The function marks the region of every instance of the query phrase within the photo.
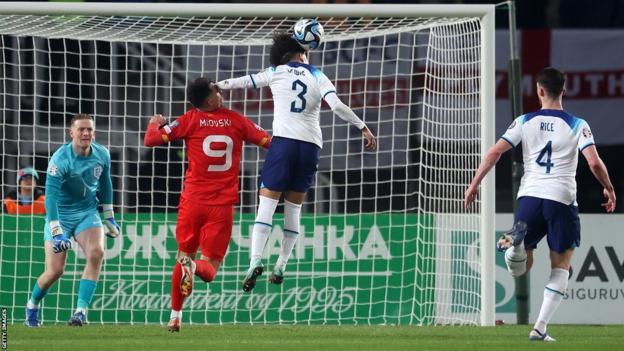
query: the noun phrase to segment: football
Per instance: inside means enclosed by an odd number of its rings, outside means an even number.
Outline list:
[[[293,30],[293,38],[306,50],[310,50],[318,48],[322,40],[324,32],[322,25],[318,21],[314,19],[302,19],[295,23]]]

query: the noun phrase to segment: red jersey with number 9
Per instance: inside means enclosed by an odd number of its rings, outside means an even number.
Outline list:
[[[270,137],[266,131],[238,113],[228,109],[221,108],[208,112],[197,109],[191,109],[175,121],[159,129],[163,140],[168,141],[183,139],[186,144],[186,152],[189,163],[185,176],[184,187],[181,197],[196,203],[200,203],[208,205],[228,205],[237,203],[239,199],[238,193],[239,185],[239,169],[244,141],[261,146],[268,147],[270,143]]]

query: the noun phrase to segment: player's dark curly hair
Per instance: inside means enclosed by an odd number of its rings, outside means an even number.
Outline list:
[[[292,38],[291,34],[283,32],[277,32],[273,34],[273,43],[270,49],[270,63],[272,66],[276,66],[284,64],[291,60],[295,54],[303,53],[307,52],[296,41],[296,40]]]
[[[208,78],[202,77],[196,79],[188,85],[187,92],[188,98],[191,104],[196,108],[200,108],[207,97],[209,97],[212,92],[214,85],[214,81]]]
[[[546,67],[539,72],[536,78],[537,83],[539,83],[545,90],[548,96],[552,98],[556,98],[560,96],[563,91],[565,84],[565,74],[561,71],[552,67]]]

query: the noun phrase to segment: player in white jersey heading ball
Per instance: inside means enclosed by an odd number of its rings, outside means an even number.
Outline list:
[[[341,102],[331,81],[317,68],[308,64],[308,53],[288,33],[275,33],[270,51],[270,67],[259,73],[221,81],[216,84],[222,89],[253,88],[270,87],[274,103],[273,139],[262,170],[258,211],[251,239],[251,263],[243,283],[243,291],[250,291],[254,288],[257,278],[263,271],[261,257],[272,228],[272,219],[280,197],[284,192],[284,235],[278,260],[269,279],[271,283],[278,284],[282,283],[286,264],[298,237],[301,207],[307,191],[312,185],[319,161],[322,138],[319,118],[322,99],[326,101],[332,110],[342,119],[354,125],[361,130],[366,142],[365,147],[369,150],[376,150],[376,139],[364,122],[358,118],[348,106]]]
[[[562,97],[564,93],[565,77],[561,71],[549,67],[542,70],[537,77],[537,92],[542,109],[516,118],[498,142],[488,150],[471,183],[464,195],[465,207],[469,207],[476,197],[480,181],[497,162],[502,154],[522,142],[524,173],[518,193],[517,206],[513,228],[502,236],[497,245],[498,249],[505,252],[505,261],[511,275],[515,277],[525,274],[533,265],[533,251],[541,239],[546,235],[550,252],[551,274],[545,288],[543,301],[539,315],[533,329],[529,334],[529,340],[555,341],[547,333],[547,325],[563,298],[567,287],[571,259],[574,249],[580,245],[580,223],[576,198],[576,173],[579,150],[586,159],[591,171],[604,188],[603,193],[607,201],[602,205],[607,212],[614,212],[616,204],[616,196],[606,167],[598,155],[590,128],[586,121],[571,114],[562,109]]]

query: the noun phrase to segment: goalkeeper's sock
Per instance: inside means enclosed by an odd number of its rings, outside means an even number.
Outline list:
[[[252,233],[251,242],[251,251],[250,256],[252,262],[261,259],[264,248],[271,232],[273,216],[279,201],[263,196],[259,196],[259,203],[258,212]]]
[[[209,262],[202,260],[196,260],[195,263],[196,264],[195,275],[196,275],[201,278],[204,282],[211,282],[214,278],[216,275],[216,271],[214,267]]]
[[[38,305],[41,300],[45,297],[47,293],[47,288],[46,290],[42,290],[39,285],[37,281],[36,281],[33,287],[32,293],[30,298],[26,306],[30,309],[37,308]]]
[[[296,204],[285,200],[284,209],[284,234],[281,245],[279,257],[276,266],[284,268],[288,261],[299,235],[301,204]]]
[[[180,264],[176,262],[173,270],[171,282],[171,306],[172,310],[181,311],[185,297],[181,293],[180,287],[182,276],[182,269]]]
[[[87,279],[80,279],[79,290],[77,306],[78,308],[87,309],[91,302],[96,288],[96,281]]]
[[[544,297],[538,318],[533,328],[544,334],[547,329],[547,325],[564,297],[567,287],[569,274],[568,270],[559,268],[552,269],[550,277],[544,291]]]

